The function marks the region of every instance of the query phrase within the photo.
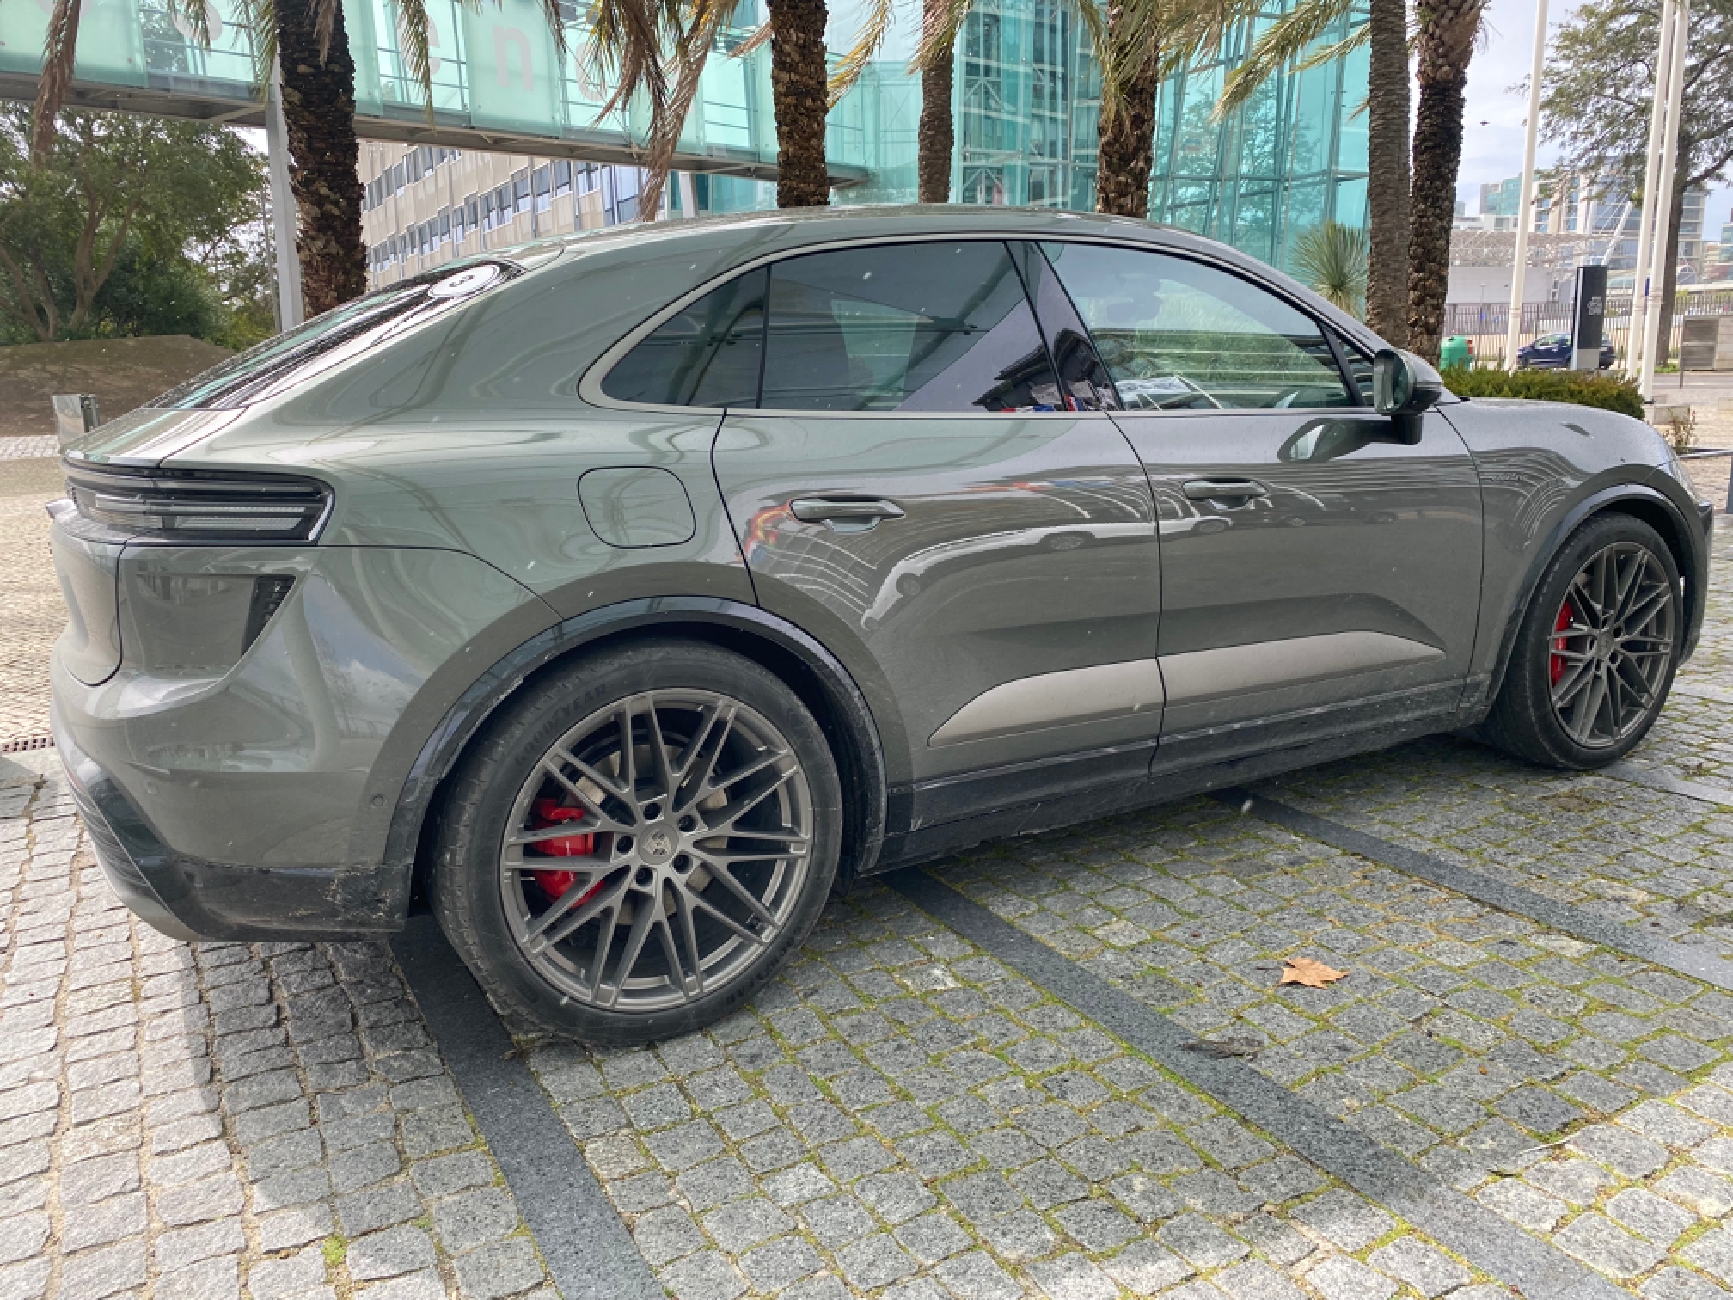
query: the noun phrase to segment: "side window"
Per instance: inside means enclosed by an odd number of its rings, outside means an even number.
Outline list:
[[[761,406],[771,409],[937,412],[956,411],[1047,411],[1064,408],[1057,383],[1019,277],[1003,244],[991,240],[875,246],[793,257],[770,268],[770,313]]]
[[[1313,408],[1356,405],[1318,323],[1251,282],[1211,267],[1159,253],[1080,243],[1047,243],[1043,249],[1084,320],[1128,410]]]
[[[757,269],[716,288],[671,317],[629,351],[610,371],[602,383],[603,392],[617,400],[657,404],[708,407],[756,405],[762,355],[765,272]]]

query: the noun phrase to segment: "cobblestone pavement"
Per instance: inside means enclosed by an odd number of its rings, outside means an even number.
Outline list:
[[[1184,1300],[1495,1300],[1511,1288],[1195,1088],[881,884],[833,901],[809,945],[747,1009],[705,1033],[627,1053],[521,1036],[519,1050],[658,1281],[678,1300],[778,1295],[786,1300],[1101,1300],[1158,1294]],[[1733,994],[1465,899],[1207,798],[988,846],[930,869],[1023,932],[1616,1285],[1650,1300],[1708,1300],[1733,1284]],[[385,944],[178,944],[129,917],[102,882],[58,775],[0,774],[0,1300],[492,1300],[555,1295],[536,1244]],[[1432,740],[1259,784],[1269,797],[1625,923],[1733,955],[1733,809],[1609,777],[1541,773],[1461,740]],[[1733,694],[1733,537],[1725,531],[1705,644],[1642,758],[1679,778],[1733,787],[1733,738],[1715,694]],[[1319,958],[1347,975],[1319,990],[1278,983],[1284,958]]]
[[[59,453],[59,440],[55,435],[41,436],[0,437],[0,460],[58,457]]]
[[[0,565],[0,744],[48,734],[49,685],[47,668],[49,649],[65,625],[68,615],[50,559],[48,519],[44,503],[65,494],[58,460],[35,459],[7,460],[0,456],[0,544],[5,559]]]

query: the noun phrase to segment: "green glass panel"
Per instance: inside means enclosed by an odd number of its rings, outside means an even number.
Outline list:
[[[84,0],[80,13],[74,72],[75,79],[140,88],[148,84],[140,11],[133,0]],[[51,6],[50,0],[11,0],[0,6],[0,70],[36,73],[40,69]]]
[[[497,3],[484,2],[477,10],[462,9],[461,24],[468,76],[470,118],[473,126],[559,136],[563,127],[561,76],[544,10],[530,0],[501,0]]]
[[[356,113],[366,115],[379,115],[382,111],[382,94],[375,5],[372,0],[343,0],[343,15],[355,69],[355,95]]]

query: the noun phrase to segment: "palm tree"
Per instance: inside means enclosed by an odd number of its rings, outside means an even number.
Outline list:
[[[1413,147],[1412,220],[1409,261],[1408,345],[1433,363],[1438,360],[1443,311],[1448,284],[1450,238],[1461,153],[1467,69],[1482,18],[1482,0],[1419,0],[1418,77],[1420,92]]]
[[[1369,240],[1367,230],[1327,221],[1305,231],[1295,242],[1295,264],[1307,283],[1331,304],[1357,317],[1364,318],[1367,302]]]
[[[830,189],[825,157],[826,118],[829,104],[825,35],[828,14],[825,0],[768,0],[773,108],[778,140],[778,207],[828,206]]]
[[[1370,241],[1365,293],[1367,320],[1376,333],[1400,347],[1408,335],[1409,246],[1411,234],[1409,135],[1410,102],[1406,0],[1370,0],[1368,21],[1339,42],[1308,53],[1312,46],[1351,12],[1351,0],[1304,0],[1259,37],[1245,61],[1228,76],[1217,110],[1218,117],[1244,105],[1272,75],[1295,60],[1300,71],[1341,56],[1365,41],[1372,46],[1367,103]]]
[[[1097,130],[1097,212],[1140,218],[1147,217],[1149,181],[1153,166],[1157,108],[1161,84],[1165,5],[1157,0],[1110,0],[1102,61],[1102,91]]]
[[[954,55],[955,42],[973,6],[973,0],[922,0],[922,36],[908,70],[921,76],[921,111],[917,132],[917,199],[925,204],[949,202],[955,134],[953,121]],[[857,39],[838,64],[830,83],[830,103],[834,105],[859,77],[887,37],[893,18],[893,0],[872,0]],[[1099,50],[1103,31],[1099,13],[1092,0],[1066,0]]]

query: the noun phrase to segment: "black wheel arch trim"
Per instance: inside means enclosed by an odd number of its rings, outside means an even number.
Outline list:
[[[1644,482],[1628,481],[1601,488],[1578,501],[1564,513],[1535,552],[1506,617],[1498,653],[1488,680],[1487,700],[1495,699],[1502,687],[1520,627],[1545,572],[1571,534],[1588,518],[1624,503],[1636,501],[1660,510],[1672,529],[1676,553],[1686,561],[1679,566],[1685,587],[1686,604],[1681,662],[1695,649],[1706,609],[1706,588],[1703,580],[1708,564],[1707,547],[1700,528],[1694,529],[1676,501],[1666,493]]]
[[[887,793],[885,761],[878,726],[858,685],[842,663],[822,644],[800,628],[757,607],[726,598],[657,596],[618,602],[563,620],[526,640],[482,673],[450,708],[425,741],[401,787],[387,833],[385,863],[411,877],[439,788],[488,719],[532,676],[579,649],[636,631],[680,635],[701,629],[747,635],[798,660],[846,732],[848,741],[835,753],[848,806],[838,881],[844,887],[874,866],[885,838]],[[798,694],[801,683],[788,683]]]

